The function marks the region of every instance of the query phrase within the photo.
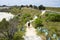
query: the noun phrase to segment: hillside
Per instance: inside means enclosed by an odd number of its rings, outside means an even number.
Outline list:
[[[46,8],[46,10],[43,10],[41,11],[42,10],[34,9],[34,8],[27,8],[27,7],[24,7],[20,9],[20,8],[16,8],[15,7],[10,9],[10,11],[13,15],[17,15],[11,20],[11,22],[9,22],[11,24],[7,25],[8,28],[12,26],[13,27],[12,30],[15,30],[14,27],[18,28],[16,29],[16,32],[14,33],[15,35],[11,36],[14,37],[14,39],[17,39],[18,40],[18,39],[22,39],[23,40],[24,38],[21,37],[25,34],[26,35],[26,32],[27,32],[27,34],[31,38],[30,36],[32,36],[32,35],[30,35],[30,32],[31,32],[31,34],[33,34],[33,36],[34,38],[38,38],[39,39],[37,36],[34,36],[34,34],[40,36],[44,40],[51,38],[52,40],[56,40],[57,38],[60,38],[60,13],[57,13],[57,12],[60,12],[60,9],[59,8]],[[0,22],[0,25],[1,25],[0,29],[2,29],[2,30],[0,30],[0,31],[2,31],[4,27],[4,30],[6,30],[7,28],[5,28],[7,26],[4,24],[4,21],[7,21],[5,19],[2,22]],[[25,26],[26,23],[27,23],[27,25],[29,24],[27,22],[31,22],[31,24],[32,26],[30,26],[30,28],[28,26]],[[9,29],[7,31],[3,31],[6,34],[7,33],[7,36],[8,36],[8,32],[9,32],[9,30],[11,30],[11,29]],[[5,38],[9,38],[10,39],[10,37],[5,37]],[[34,29],[31,29],[31,27],[34,28]],[[46,10],[50,10],[50,11],[46,11]],[[27,28],[28,27],[28,30],[26,31]],[[33,22],[29,21],[32,20]],[[54,11],[53,13],[52,11]],[[56,10],[57,12],[55,12]],[[17,24],[17,26],[15,26]],[[34,29],[36,29],[36,31]],[[37,34],[35,32],[37,32]],[[11,33],[10,35],[12,35]],[[13,33],[12,31],[11,32]],[[34,17],[36,17],[34,18]],[[10,25],[12,25],[10,26]],[[29,35],[28,34],[29,33]],[[35,19],[36,18],[36,19]],[[34,20],[33,19],[34,19]],[[13,20],[13,21],[12,21]],[[1,24],[2,23],[2,24]],[[6,23],[7,24],[7,23]],[[12,24],[13,23],[13,24]],[[18,24],[17,24],[18,23]],[[14,24],[14,25],[13,25]],[[8,32],[7,31],[8,31]],[[34,31],[35,31],[35,32]],[[30,36],[29,35],[30,35]],[[13,39],[13,38],[12,39]],[[17,38],[18,38],[18,39]]]
[[[31,14],[33,17],[35,15],[39,16],[41,13],[41,11],[36,9],[30,8],[23,7],[21,10],[21,13],[25,14],[26,13]]]

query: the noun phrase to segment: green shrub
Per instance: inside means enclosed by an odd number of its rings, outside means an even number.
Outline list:
[[[21,12],[22,11],[18,8],[14,7],[11,9],[10,8],[10,12],[15,15]]]
[[[56,14],[50,13],[52,14],[46,14],[46,20],[52,21],[55,22],[60,22],[60,14]]]
[[[36,28],[42,26],[43,26],[42,21],[40,18],[38,18],[34,21],[35,27]]]
[[[24,40],[24,39],[23,36],[22,38],[23,34],[22,32],[16,32],[16,33],[13,38],[13,40]]]
[[[24,24],[25,23],[30,20],[32,19],[31,15],[26,13],[22,15],[21,20]]]

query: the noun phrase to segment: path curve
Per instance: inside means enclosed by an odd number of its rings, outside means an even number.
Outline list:
[[[29,22],[31,22],[30,23],[34,21],[36,18],[37,20],[37,16],[35,16],[33,20],[30,20],[30,21],[26,23],[25,26],[27,26],[26,31],[24,38],[26,40],[42,40],[42,38],[41,37],[37,35],[36,31],[35,27],[34,29],[31,23],[29,28],[28,25]]]

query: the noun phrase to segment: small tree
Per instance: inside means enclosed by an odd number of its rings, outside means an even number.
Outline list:
[[[6,7],[6,5],[2,5],[2,7]]]
[[[7,35],[9,27],[9,22],[7,22],[5,18],[0,22],[0,34],[1,32],[4,36],[5,37],[9,37],[7,36],[8,34]]]
[[[5,18],[0,22],[0,30],[1,32],[6,31],[8,30],[9,22],[7,22]]]
[[[17,26],[19,22],[18,23],[18,19],[14,18],[9,21],[10,22],[6,21],[5,17],[0,23],[0,34],[1,32],[3,36],[4,34],[3,38],[4,37],[8,40],[13,40],[13,35],[14,37],[15,32],[17,32],[17,27],[15,26]]]
[[[38,8],[40,9],[38,10],[45,10],[45,7],[42,5],[41,4]]]
[[[22,5],[21,4],[21,8],[26,6]]]
[[[30,4],[29,7],[33,8],[32,4],[31,6]]]

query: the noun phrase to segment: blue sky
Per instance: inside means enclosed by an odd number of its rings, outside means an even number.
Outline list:
[[[26,4],[30,5],[28,4],[37,5],[38,6],[42,4],[42,5],[46,6],[55,7],[60,7],[60,0],[0,0],[0,5],[10,5],[8,6],[13,5],[28,5]]]

